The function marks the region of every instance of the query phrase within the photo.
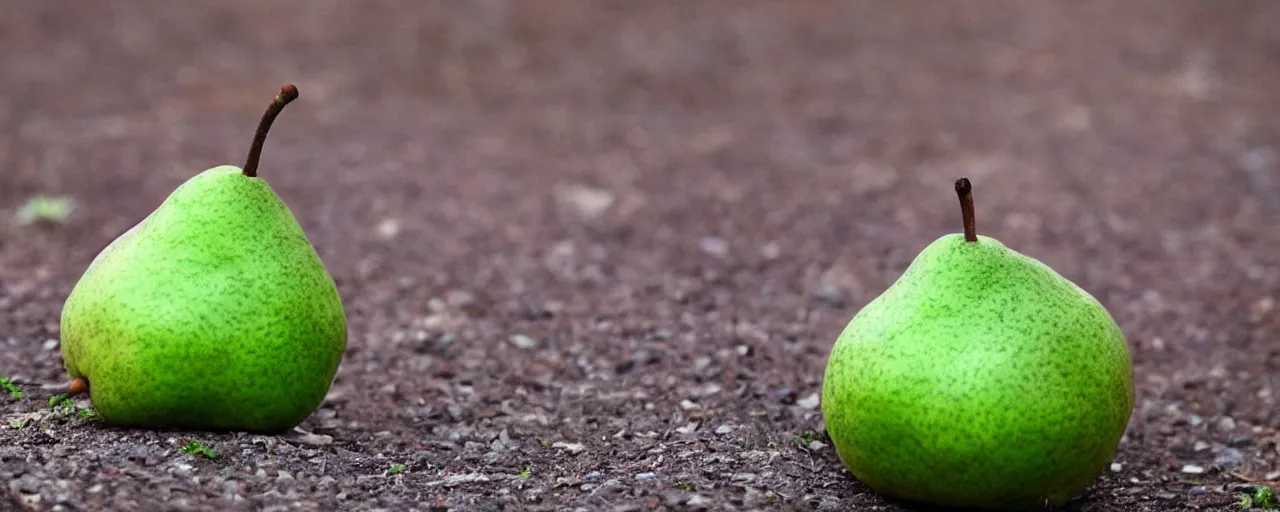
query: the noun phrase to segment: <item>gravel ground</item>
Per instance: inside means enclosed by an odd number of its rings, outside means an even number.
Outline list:
[[[975,181],[979,230],[1047,263],[1098,296],[1125,330],[1135,358],[1138,404],[1114,464],[1068,511],[1236,510],[1237,492],[1280,478],[1277,390],[1280,268],[1280,120],[1280,3],[1263,1],[889,2],[650,1],[428,2],[14,2],[0,23],[0,369],[27,393],[21,398],[0,397],[0,506],[45,510],[268,510],[908,510],[876,495],[845,473],[824,435],[817,399],[826,352],[846,321],[893,280],[928,242],[960,227],[950,183],[961,174]],[[261,108],[283,82],[296,82],[303,94],[277,121],[260,170],[293,209],[340,285],[350,322],[350,347],[327,402],[295,432],[280,436],[142,431],[104,427],[81,413],[88,401],[50,408],[51,388],[66,380],[58,350],[58,315],[67,293],[93,255],[201,169],[241,161]],[[69,196],[76,207],[64,221],[24,225],[7,221],[37,195]],[[194,440],[214,457],[181,450]]]

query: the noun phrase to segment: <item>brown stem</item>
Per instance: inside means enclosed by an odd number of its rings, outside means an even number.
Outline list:
[[[258,126],[243,169],[243,175],[247,177],[256,177],[260,157],[267,133],[275,119],[288,103],[298,98],[299,94],[295,84],[285,84],[264,113]]]
[[[970,182],[967,178],[960,178],[955,183],[955,189],[959,197],[961,207],[964,229],[964,234],[966,242],[973,243],[978,241],[976,230],[976,225],[972,192],[972,186]]]
[[[89,384],[86,378],[76,376],[68,386],[67,394],[70,396],[78,395],[88,391],[89,389]]]

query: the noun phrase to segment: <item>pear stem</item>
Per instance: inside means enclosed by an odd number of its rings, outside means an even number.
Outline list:
[[[287,104],[299,97],[298,89],[292,84],[285,84],[264,113],[257,128],[246,162],[242,169],[244,177],[256,177],[260,157],[268,131],[275,119]]]
[[[71,396],[77,395],[89,391],[89,385],[87,379],[80,377],[75,377],[67,387],[67,394]]]
[[[973,243],[977,243],[976,225],[971,183],[968,179],[962,177],[955,182],[955,189],[959,198],[961,209],[964,228],[964,234],[966,242]]]

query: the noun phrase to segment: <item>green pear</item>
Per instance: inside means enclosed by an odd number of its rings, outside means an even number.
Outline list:
[[[144,428],[278,433],[294,427],[314,411],[326,395],[344,354],[347,338],[345,314],[336,286],[293,214],[256,170],[267,130],[284,106],[299,95],[292,84],[283,87],[262,118],[243,169],[228,164],[205,170],[179,186],[151,213],[96,255],[67,298],[61,317],[62,351],[66,370],[73,377],[71,393],[88,390],[94,409],[106,424]]]
[[[966,233],[941,236],[921,252],[897,281],[852,318],[831,348],[822,388],[822,417],[839,457],[853,476],[884,496],[938,506],[998,510],[1036,510],[1065,503],[1088,487],[1114,455],[1130,418],[1134,397],[1131,356],[1123,334],[1105,308],[1088,293],[1041,262],[1010,249],[997,240],[976,234],[970,181],[957,180]]]

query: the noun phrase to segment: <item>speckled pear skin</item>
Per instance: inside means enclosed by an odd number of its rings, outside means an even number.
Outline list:
[[[1134,402],[1131,356],[1123,334],[1104,307],[1086,292],[1036,259],[1021,255],[988,236],[967,244],[961,234],[943,235],[921,252],[897,282],[855,315],[834,344],[824,376],[822,410],[826,427],[841,460],[855,477],[883,495],[933,505],[995,510],[1042,510],[1045,505],[1061,505],[1086,488],[1112,458],[1127,425]]]
[[[347,337],[345,314],[336,286],[291,212],[263,179],[246,177],[236,166],[221,166],[204,171],[181,185],[148,217],[114,241],[93,260],[66,300],[61,320],[63,361],[70,376],[88,379],[92,404],[105,424],[143,428],[278,433],[292,428],[315,410],[325,397],[344,354]]]

